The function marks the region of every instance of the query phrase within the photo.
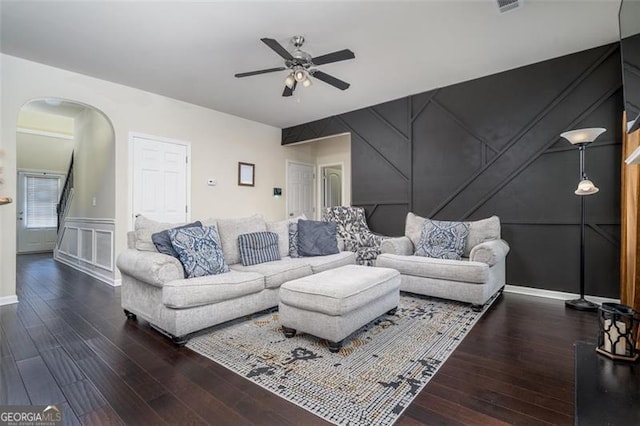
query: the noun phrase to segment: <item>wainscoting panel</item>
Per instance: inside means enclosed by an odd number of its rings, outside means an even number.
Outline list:
[[[503,237],[512,245],[507,267],[507,283],[573,293],[578,290],[579,262],[579,198],[573,194],[579,178],[578,151],[558,135],[564,131],[584,127],[604,127],[608,129],[587,151],[586,167],[588,175],[602,191],[587,198],[587,294],[619,298],[619,212],[622,98],[621,64],[618,44],[612,44],[474,80],[434,90],[283,130],[282,145],[347,132],[351,132],[352,162],[352,204],[364,207],[372,230],[387,235],[402,235],[407,212],[443,220],[473,220],[497,214],[503,222]]]
[[[115,221],[111,219],[67,218],[63,224],[63,234],[58,247],[54,252],[54,258],[59,261],[75,268],[111,285],[115,285],[114,250],[114,237]]]

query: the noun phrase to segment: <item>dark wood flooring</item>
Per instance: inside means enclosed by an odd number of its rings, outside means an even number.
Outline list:
[[[186,348],[177,348],[143,321],[127,321],[120,306],[120,291],[53,261],[50,255],[23,255],[18,257],[18,295],[20,303],[0,307],[0,404],[58,404],[63,407],[66,424],[150,424],[283,425],[327,424],[320,419]],[[560,301],[510,294],[505,294],[477,324],[398,421],[398,425],[521,424],[573,424],[574,406],[574,341],[579,340],[594,341],[597,327],[595,314],[566,310]]]

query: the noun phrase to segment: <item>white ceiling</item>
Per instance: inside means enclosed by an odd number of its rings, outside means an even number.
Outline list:
[[[248,2],[244,1],[211,2],[13,1],[1,0],[1,50],[5,53],[149,91],[279,127],[286,127],[533,63],[616,41],[618,37],[617,16],[620,0],[524,0],[523,7],[503,14],[498,13],[495,0],[385,1]],[[355,51],[356,59],[322,66],[323,71],[351,83],[351,87],[343,92],[316,80],[311,88],[299,87],[292,98],[281,97],[285,71],[240,79],[233,78],[234,73],[281,66],[282,60],[258,39],[265,37],[274,38],[287,47],[290,36],[302,33],[306,38],[305,50],[315,56],[346,48]]]

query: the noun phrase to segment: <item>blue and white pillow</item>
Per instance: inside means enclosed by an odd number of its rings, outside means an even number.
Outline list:
[[[298,252],[298,222],[289,222],[289,256],[292,258],[297,258],[301,257]]]
[[[217,228],[214,226],[205,226],[176,229],[170,229],[169,234],[172,246],[179,255],[179,259],[184,266],[186,278],[189,278],[210,275],[214,275],[229,272],[229,268],[224,259]]]
[[[461,259],[469,232],[469,226],[462,222],[440,221],[427,219],[423,226],[420,239],[416,247],[415,255],[419,256],[435,258],[459,260]]]
[[[248,266],[273,261],[280,260],[279,241],[278,234],[273,232],[256,232],[252,233],[242,234],[238,236],[238,245],[241,262],[243,266]]]

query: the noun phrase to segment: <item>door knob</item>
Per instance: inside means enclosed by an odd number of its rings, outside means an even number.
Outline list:
[[[294,216],[294,213],[289,213],[290,218],[291,217]]]

